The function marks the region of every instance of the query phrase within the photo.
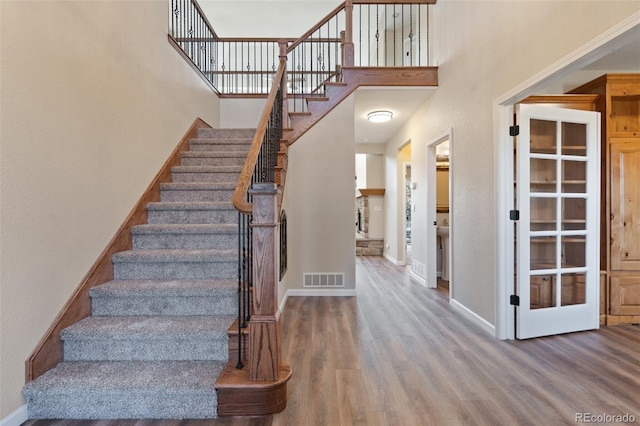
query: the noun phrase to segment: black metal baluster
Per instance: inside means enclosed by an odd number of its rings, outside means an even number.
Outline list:
[[[189,40],[189,46],[190,56],[194,61],[194,47],[193,36],[194,32],[193,28],[194,18],[194,11],[193,4],[191,1],[190,6],[191,6],[189,16],[188,30]]]
[[[358,5],[359,13],[359,45],[358,43],[359,49],[359,61],[358,66],[362,66],[362,52],[363,48],[362,41],[362,5]]]
[[[385,4],[384,7],[384,58],[383,65],[389,65],[389,51],[388,53],[389,35],[387,29],[387,15],[389,15],[387,10],[389,6]],[[393,8],[393,13],[391,16],[393,19],[393,60],[395,66],[396,54],[396,6],[394,3]]]
[[[241,304],[244,275],[243,260],[243,229],[244,215],[240,212],[238,212],[238,331],[237,342],[238,358],[236,366],[237,369],[243,369],[242,356],[242,318],[243,312]]]
[[[401,14],[401,22],[402,26],[400,28],[400,42],[402,47],[399,52],[404,52],[404,4],[400,6],[402,11]],[[400,62],[400,66],[404,65],[403,61],[401,60]],[[403,58],[404,53],[401,54],[401,59]]]
[[[409,16],[410,22],[409,26],[410,30],[409,37],[410,60],[409,65],[411,66],[415,65],[413,63],[413,36],[414,38],[413,29],[413,6],[410,6],[410,18]]]
[[[330,49],[331,51],[331,39],[330,24],[331,23],[327,22],[327,28],[328,40],[326,45],[327,49],[327,54],[326,58],[327,62],[327,66],[322,70],[325,71],[327,76],[331,76],[331,54]],[[323,75],[321,82],[321,84],[328,78]]]
[[[371,67],[371,21],[370,23],[371,15],[371,7],[369,4],[368,7],[367,32],[368,42],[367,53],[366,58],[367,56],[367,65]]]
[[[238,48],[237,41],[235,41],[234,44],[234,70],[233,68],[234,73],[235,87],[235,91],[237,94],[238,90],[238,72],[239,68],[238,63]]]
[[[222,52],[221,57],[222,55],[221,74],[221,87],[224,92],[226,92],[225,79],[224,71],[226,66],[225,63],[225,59],[224,55],[225,51],[225,41],[221,42],[222,46]]]
[[[427,56],[426,61],[427,65],[431,65],[430,46],[430,25],[429,14],[430,8],[428,7],[427,6],[426,11],[427,17],[426,15],[427,21],[426,25],[427,29],[426,42]],[[419,43],[420,41],[420,34],[419,36]],[[419,32],[420,30],[420,24],[419,26]]]
[[[376,40],[376,66],[379,66],[379,40],[380,36],[379,29],[379,7],[380,6],[376,5],[376,32],[375,36]]]

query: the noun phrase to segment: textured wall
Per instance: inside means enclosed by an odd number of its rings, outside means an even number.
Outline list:
[[[0,377],[1,383],[0,418],[4,418],[23,404],[21,389],[24,383],[24,362],[53,320],[192,122],[199,116],[215,127],[218,123],[218,99],[170,45],[167,40],[167,10],[165,1],[3,1],[1,5],[1,145],[0,180],[1,198],[1,312]]]

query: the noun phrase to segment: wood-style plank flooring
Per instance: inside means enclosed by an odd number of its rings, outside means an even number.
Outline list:
[[[576,413],[636,416],[634,424],[640,424],[640,327],[629,325],[604,327],[599,330],[521,341],[499,341],[452,311],[445,292],[428,289],[410,279],[407,268],[393,265],[382,257],[357,257],[357,297],[290,297],[281,318],[283,337],[283,359],[291,364],[294,373],[288,388],[288,407],[283,413],[261,418],[238,418],[211,420],[138,420],[116,421],[42,420],[25,422],[26,426],[138,426],[155,425],[162,426],[237,425],[241,426],[310,425],[334,426],[341,425],[576,425]]]

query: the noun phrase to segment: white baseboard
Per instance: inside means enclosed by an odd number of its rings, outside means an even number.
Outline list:
[[[27,405],[25,404],[3,419],[0,420],[0,426],[18,426],[28,420],[28,414]]]
[[[289,294],[289,290],[288,289],[285,293],[283,298],[280,304],[279,305],[279,311],[280,313],[283,312],[284,308],[285,308],[286,304]]]
[[[384,257],[395,265],[398,266],[402,266],[406,265],[406,262],[404,261],[399,261],[391,257],[386,253],[384,253]]]
[[[419,283],[426,287],[427,285],[426,280],[422,277],[419,276],[419,275],[412,271],[410,271],[410,277]]]
[[[454,311],[455,311],[471,321],[485,331],[491,335],[495,337],[496,335],[496,331],[495,326],[491,324],[466,307],[455,300],[451,298],[450,305]]]
[[[319,289],[289,289],[285,295],[285,299],[292,296],[312,296],[321,297],[336,296],[343,297],[356,296],[356,289],[325,289],[327,290]]]

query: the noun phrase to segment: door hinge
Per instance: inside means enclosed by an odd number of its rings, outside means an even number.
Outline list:
[[[509,135],[512,136],[518,136],[519,134],[519,127],[518,125],[514,125],[509,127]]]
[[[518,295],[510,295],[510,305],[517,306],[521,305],[520,304],[520,300]]]
[[[509,214],[510,216],[510,220],[515,221],[519,220],[519,210],[510,210]]]

